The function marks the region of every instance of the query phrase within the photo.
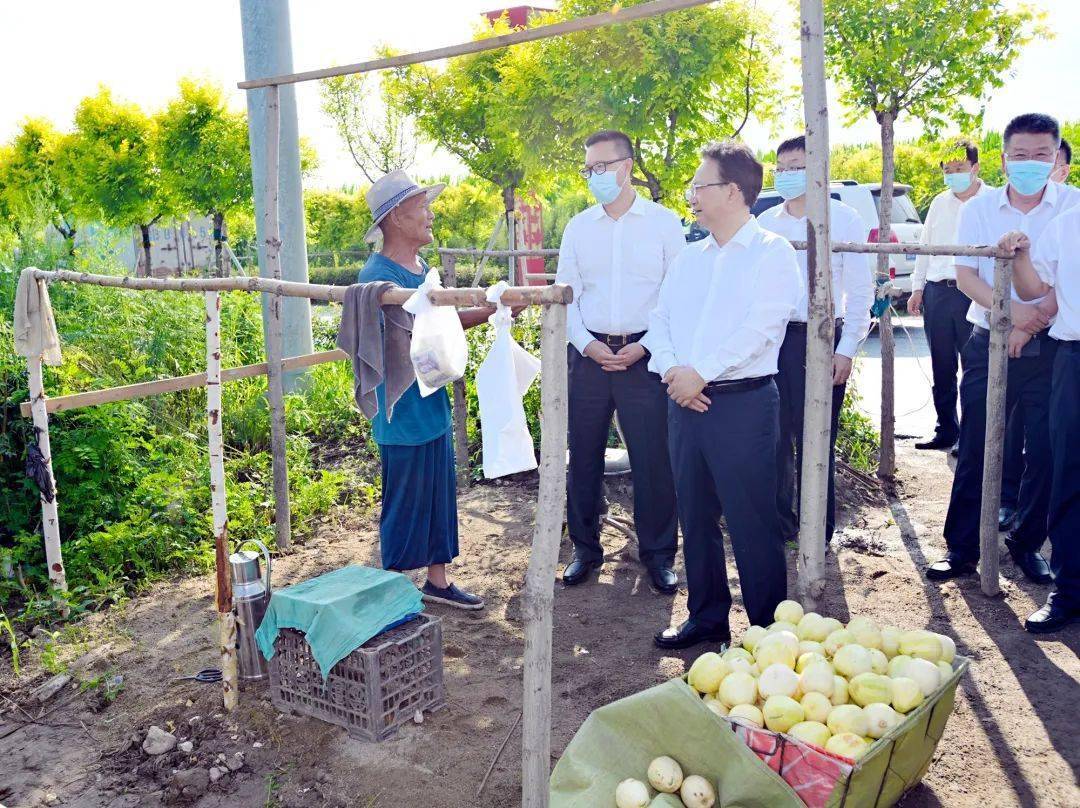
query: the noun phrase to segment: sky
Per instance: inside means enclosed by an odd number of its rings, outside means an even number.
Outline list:
[[[75,105],[105,83],[117,97],[136,102],[150,111],[161,107],[176,93],[177,79],[186,76],[213,80],[228,88],[238,110],[244,107],[243,93],[234,85],[244,78],[239,1],[185,0],[181,3],[141,0],[0,0],[0,74],[8,77],[0,97],[0,143],[11,139],[23,118],[45,116],[62,129],[70,128]],[[297,71],[369,59],[381,43],[411,51],[465,42],[481,12],[500,7],[499,0],[397,0],[386,4],[363,0],[291,0],[291,20],[294,66]],[[1012,115],[1027,111],[1044,111],[1069,120],[1080,117],[1080,94],[1073,79],[1080,74],[1080,2],[1076,0],[1034,0],[1046,13],[1055,38],[1029,46],[1015,65],[1012,78],[992,97],[987,110],[987,126],[1000,130]],[[299,129],[316,147],[321,166],[309,184],[326,188],[360,184],[364,181],[320,107],[317,83],[304,83],[297,87]],[[798,43],[788,0],[757,0],[776,19],[779,33],[791,32],[781,58],[787,86],[798,86]],[[849,127],[833,95],[830,106],[832,142],[857,143],[877,140],[877,128],[870,117]],[[453,159],[429,148],[421,148],[414,169],[415,174],[463,173]],[[753,124],[743,134],[753,148],[767,150],[778,132]],[[800,108],[790,108],[780,132],[798,126]],[[900,122],[899,138],[918,136],[918,127]]]

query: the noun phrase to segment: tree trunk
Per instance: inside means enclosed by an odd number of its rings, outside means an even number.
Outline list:
[[[882,368],[880,453],[878,475],[883,478],[891,478],[895,471],[895,346],[892,326],[890,305],[880,316],[879,327]],[[880,196],[878,243],[890,242],[895,169],[894,130],[895,114],[890,111],[879,115],[882,151],[882,184]],[[887,255],[878,255],[878,276],[889,281],[889,265],[891,257]]]
[[[151,242],[149,233],[150,229],[150,224],[139,224],[140,229],[145,263],[145,277],[152,277],[151,268]]]
[[[226,277],[228,273],[224,261],[223,241],[225,240],[224,227],[225,218],[223,213],[216,210],[213,214],[214,265],[217,277]]]
[[[831,265],[828,111],[824,70],[823,11],[821,0],[801,0],[801,13],[803,89],[807,143],[807,259],[809,296],[805,378],[803,440],[799,460],[801,467],[798,585],[799,598],[806,610],[817,610],[825,591],[826,506],[829,476],[829,455],[831,446],[832,366],[835,325]]]
[[[508,250],[512,251],[517,249],[516,214],[516,186],[510,185],[503,189],[503,197],[507,226],[507,238]],[[516,266],[517,258],[511,255],[508,259],[508,282],[510,286],[516,286]]]

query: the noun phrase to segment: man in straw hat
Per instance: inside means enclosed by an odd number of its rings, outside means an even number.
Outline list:
[[[372,421],[372,433],[381,455],[383,504],[380,522],[380,543],[383,568],[395,570],[427,569],[427,580],[422,588],[423,600],[471,610],[484,608],[481,597],[462,590],[448,580],[446,567],[458,554],[458,537],[455,466],[449,398],[445,389],[423,398],[415,381],[393,405],[393,419],[387,419],[384,384],[377,388],[378,411]],[[431,201],[445,188],[444,183],[422,188],[400,169],[377,179],[365,196],[374,220],[364,239],[370,243],[382,238],[381,250],[372,254],[357,279],[362,283],[388,281],[410,290],[421,286],[429,267],[418,251],[433,241]],[[487,321],[495,308],[462,309],[459,314],[463,327],[469,328]]]

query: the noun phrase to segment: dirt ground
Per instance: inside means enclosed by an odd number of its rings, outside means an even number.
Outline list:
[[[329,724],[279,715],[262,689],[244,691],[238,713],[224,717],[217,685],[169,680],[216,664],[212,580],[204,576],[169,581],[120,608],[84,619],[64,652],[67,659],[108,644],[107,658],[87,676],[118,671],[126,678],[117,700],[105,707],[71,689],[53,698],[64,706],[13,732],[18,714],[8,709],[0,720],[0,803],[9,808],[52,805],[98,808],[185,802],[205,808],[220,806],[469,806],[501,808],[518,804],[520,730],[511,731],[520,709],[523,638],[520,600],[531,534],[535,485],[479,485],[461,496],[461,583],[489,599],[486,612],[470,614],[435,607],[444,624],[448,707],[382,744],[360,743]],[[974,660],[926,780],[903,800],[904,806],[1080,806],[1080,749],[1076,729],[1080,713],[1080,626],[1038,640],[1022,631],[1021,620],[1045,598],[1045,588],[1029,584],[1003,556],[1004,595],[999,600],[982,597],[975,578],[940,586],[927,584],[919,570],[943,552],[941,530],[951,478],[945,455],[900,448],[897,496],[875,500],[850,495],[859,486],[849,479],[840,486],[848,501],[835,548],[827,557],[831,586],[825,613],[843,620],[856,613],[909,628],[925,626],[955,636],[959,651]],[[555,588],[552,760],[556,759],[592,709],[682,673],[693,652],[670,655],[651,646],[654,630],[685,618],[685,588],[672,600],[650,591],[624,534],[606,530],[607,563],[598,581],[576,589]],[[351,562],[377,562],[376,524],[343,516],[320,527],[313,540],[275,565],[275,584],[293,583]],[[146,758],[138,744],[152,723],[193,742],[193,750]],[[30,658],[19,681],[0,679],[0,692],[29,706],[28,689],[47,677],[37,658]],[[195,774],[194,799],[175,796],[173,769],[205,771],[213,765],[230,772],[205,789]],[[480,798],[476,788],[508,732],[511,737]],[[747,621],[737,606],[732,628],[738,637]],[[617,512],[627,492],[611,491]]]

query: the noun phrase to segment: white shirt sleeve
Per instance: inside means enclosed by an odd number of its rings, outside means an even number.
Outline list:
[[[1056,286],[1062,231],[1061,223],[1062,219],[1058,217],[1049,224],[1038,239],[1033,244],[1031,257],[1036,273],[1047,284],[1052,287]]]
[[[938,196],[931,202],[924,225],[920,241],[922,246],[930,246],[934,244],[934,224],[940,208]],[[912,291],[920,291],[924,289],[928,270],[932,257],[928,255],[918,255],[912,277]]]
[[[667,270],[659,291],[656,306],[650,313],[648,330],[639,343],[651,353],[647,367],[651,371],[663,377],[669,369],[677,364],[677,360],[670,332],[671,288],[679,271],[677,260]]]
[[[583,284],[574,243],[577,230],[572,220],[564,230],[560,248],[556,278],[556,282],[568,285],[573,289],[573,300],[567,307],[567,328],[568,340],[582,355],[586,347],[595,339],[585,326],[581,314],[579,301],[583,288]]]
[[[777,238],[769,246],[767,253],[761,257],[753,295],[754,301],[747,311],[741,324],[722,345],[718,345],[709,355],[698,360],[694,366],[695,371],[707,382],[740,370],[760,356],[772,345],[778,345],[783,339],[788,322],[796,312],[803,286],[802,276],[794,249],[785,239]]]
[[[874,303],[875,291],[874,275],[869,254],[842,253],[841,290],[843,297],[843,309],[836,305],[836,310],[843,312],[844,322],[842,334],[836,349],[836,353],[853,359],[870,328],[870,311]],[[868,235],[860,218],[856,215],[846,219],[844,229],[839,235],[839,240],[854,242],[865,242]]]
[[[666,279],[676,259],[687,245],[683,232],[681,220],[672,211],[670,215],[666,215],[661,235],[662,243],[663,278]],[[647,349],[652,352],[648,338],[649,330],[639,342]],[[649,331],[652,327],[652,317],[650,314],[650,320]],[[652,363],[650,362],[649,368],[652,369]]]
[[[983,237],[976,206],[965,204],[960,208],[957,231],[957,244],[964,246],[980,246],[986,241]],[[978,272],[979,262],[978,257],[957,256],[955,262],[956,267]]]

